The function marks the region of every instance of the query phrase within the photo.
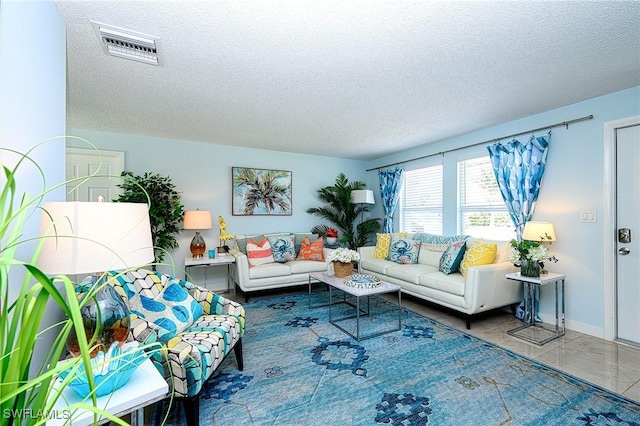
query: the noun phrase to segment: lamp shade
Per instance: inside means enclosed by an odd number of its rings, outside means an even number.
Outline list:
[[[351,200],[350,200],[352,204],[375,204],[374,195],[372,190],[352,190],[351,193]]]
[[[539,241],[556,241],[556,237],[553,225],[551,222],[542,222],[530,221],[525,223],[525,226],[522,235],[522,240]]]
[[[40,232],[44,244],[35,265],[45,273],[51,275],[64,274],[68,275],[85,274],[130,268],[151,263],[155,259],[147,204],[138,203],[75,202],[50,202],[44,204]]]
[[[212,229],[212,220],[210,211],[200,210],[189,210],[185,212],[183,225],[183,229],[188,230],[197,230]]]

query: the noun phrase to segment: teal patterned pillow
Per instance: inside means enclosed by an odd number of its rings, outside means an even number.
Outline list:
[[[191,295],[174,278],[173,282],[169,281],[162,291],[156,296],[152,298],[136,293],[129,301],[132,313],[149,322],[159,329],[158,333],[160,340],[165,341],[188,328],[191,324],[203,314],[203,309]]]
[[[415,233],[412,235],[412,239],[425,243],[436,244],[450,244],[457,241],[465,240],[469,237],[468,235],[446,236],[439,235],[427,233]]]
[[[413,264],[417,263],[420,246],[420,242],[407,238],[400,237],[393,235],[391,241],[390,249],[387,259],[394,262],[402,264]]]
[[[462,260],[463,259],[466,246],[466,241],[456,241],[448,246],[440,259],[439,266],[440,271],[447,275],[457,271]]]
[[[295,245],[295,235],[283,235],[281,236],[269,236],[268,239],[270,243],[273,256],[275,261],[279,263],[286,263],[284,262],[295,260],[296,256]]]

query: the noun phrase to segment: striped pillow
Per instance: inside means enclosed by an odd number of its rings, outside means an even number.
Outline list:
[[[250,268],[251,267],[269,263],[274,263],[276,259],[274,259],[269,241],[265,236],[259,243],[251,239],[247,239],[247,255]]]

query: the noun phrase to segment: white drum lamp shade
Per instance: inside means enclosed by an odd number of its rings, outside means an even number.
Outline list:
[[[351,200],[350,200],[352,204],[375,204],[374,195],[372,190],[352,190],[351,193]]]
[[[522,239],[532,241],[543,242],[547,241],[548,242],[556,241],[556,236],[553,224],[551,222],[547,222],[529,221],[525,225],[522,235]]]
[[[44,204],[41,222],[40,235],[44,239],[43,246],[36,263],[37,267],[48,275],[64,274],[68,275],[89,274],[111,270],[120,270],[148,264],[154,261],[154,252],[147,204],[140,203],[77,202],[50,202]]]

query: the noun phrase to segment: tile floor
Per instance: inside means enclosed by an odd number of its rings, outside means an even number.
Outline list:
[[[630,399],[640,402],[640,349],[587,335],[567,329],[564,336],[540,346],[523,341],[505,333],[523,323],[507,311],[495,311],[489,316],[472,321],[470,330],[466,330],[465,320],[461,317],[428,304],[418,299],[403,295],[402,306],[465,331],[471,334],[590,382],[623,395]]]

